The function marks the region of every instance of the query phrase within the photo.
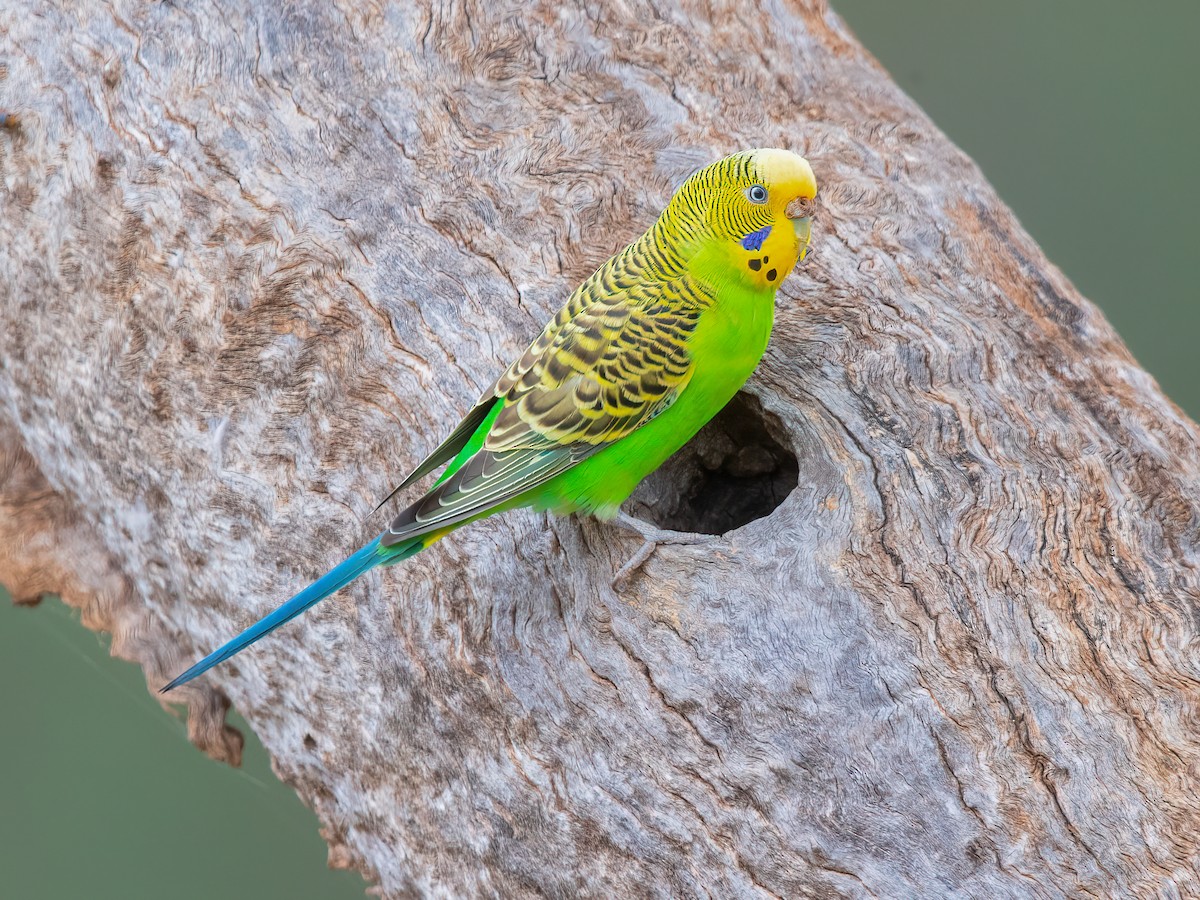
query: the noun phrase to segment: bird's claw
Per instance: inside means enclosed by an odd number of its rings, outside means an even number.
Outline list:
[[[630,559],[616,572],[612,579],[611,584],[614,589],[620,591],[626,587],[630,579],[650,558],[659,545],[667,544],[682,545],[696,544],[706,540],[707,536],[693,533],[668,530],[655,527],[620,510],[612,521],[624,529],[635,532],[643,539],[643,543]]]

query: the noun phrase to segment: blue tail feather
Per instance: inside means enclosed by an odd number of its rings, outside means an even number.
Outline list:
[[[411,555],[422,548],[419,543],[412,547],[401,546],[387,549],[395,552],[384,551],[380,546],[381,535],[311,584],[282,605],[218,649],[192,666],[161,689],[162,694],[190,681],[219,663],[231,657],[376,566],[391,561],[397,556]]]

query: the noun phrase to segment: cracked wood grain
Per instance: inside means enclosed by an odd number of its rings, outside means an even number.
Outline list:
[[[0,579],[21,601],[58,591],[157,685],[360,545],[375,501],[435,444],[582,277],[646,226],[683,176],[714,157],[747,146],[788,146],[810,157],[822,186],[812,259],[783,286],[769,353],[750,385],[765,425],[799,460],[799,485],[772,514],[721,536],[658,547],[617,591],[610,582],[642,541],[615,526],[515,512],[462,531],[404,566],[371,575],[185,691],[192,739],[209,754],[237,763],[242,745],[223,717],[231,700],[263,740],[278,772],[317,813],[335,865],[359,868],[387,896],[1035,897],[1187,896],[1199,893],[1198,431],[1133,359],[1098,311],[1052,266],[971,164],[898,89],[823,3],[456,4],[39,2],[1,23],[0,249]]]

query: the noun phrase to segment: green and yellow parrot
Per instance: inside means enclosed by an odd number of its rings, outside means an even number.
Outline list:
[[[432,489],[396,516],[386,531],[271,613],[165,685],[164,692],[196,678],[371,569],[409,558],[463,525],[504,510],[525,506],[562,514],[579,511],[610,519],[639,482],[680,448],[733,397],[759,363],[772,329],[776,288],[808,250],[815,177],[806,159],[784,149],[759,149],[726,156],[688,178],[650,229],[604,264],[575,290],[558,314],[472,408],[450,435],[392,493],[449,463]]]

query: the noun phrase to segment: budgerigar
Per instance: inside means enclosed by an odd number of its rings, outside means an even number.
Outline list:
[[[515,507],[612,517],[641,480],[681,447],[730,400],[758,365],[772,329],[776,288],[808,250],[816,181],[808,161],[784,149],[757,149],[727,156],[687,178],[652,227],[583,282],[544,330],[484,394],[454,430],[395,490],[401,490],[449,463],[430,491],[396,516],[386,531],[271,613],[165,685],[163,692],[185,683],[243,649],[372,568],[406,560],[466,523]]]

